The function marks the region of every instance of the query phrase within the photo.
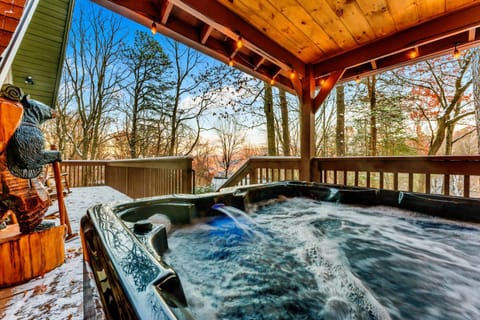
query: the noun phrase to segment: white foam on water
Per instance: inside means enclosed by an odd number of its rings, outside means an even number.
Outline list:
[[[172,225],[170,220],[169,217],[163,214],[156,213],[149,217],[147,220],[153,224],[158,225],[164,225],[167,232],[168,233],[170,232]]]
[[[276,261],[272,255],[291,255],[313,275],[311,283],[316,284],[321,313],[317,315],[324,320],[339,319],[402,319],[406,316],[410,319],[417,319],[415,310],[421,310],[423,319],[434,319],[441,317],[452,319],[480,319],[480,300],[478,268],[480,257],[476,251],[480,246],[478,230],[458,232],[448,227],[438,227],[430,223],[444,223],[440,220],[419,218],[408,213],[397,214],[398,209],[389,209],[386,215],[381,215],[382,208],[366,208],[313,201],[308,199],[295,198],[283,203],[274,203],[253,214],[254,220],[244,213],[232,210],[225,214],[243,231],[262,233],[269,236],[238,243],[242,245],[255,246],[259,248],[241,256],[232,257],[230,262],[201,260],[204,265],[196,264],[192,257],[181,253],[186,247],[195,246],[191,238],[183,239],[181,232],[191,233],[217,231],[226,232],[220,227],[202,224],[178,230],[176,242],[171,243],[172,252],[180,252],[178,262],[182,273],[190,272],[188,279],[205,279],[205,272],[210,273],[212,283],[198,282],[183,286],[189,303],[198,319],[221,319],[219,308],[236,308],[249,299],[261,298],[253,295],[262,290],[258,282],[264,280],[264,270],[250,267],[247,263],[273,261],[266,267],[280,270],[282,274],[293,276],[296,270]],[[418,301],[421,306],[412,305],[406,308],[403,304],[402,295],[393,300],[388,296],[377,296],[369,286],[375,284],[359,277],[354,271],[352,265],[359,270],[367,271],[372,279],[383,279],[389,271],[389,276],[400,273],[407,282],[421,281],[417,289],[433,302]],[[200,244],[197,250],[205,250],[207,256],[218,254],[218,247],[231,246],[230,237],[236,242],[240,236],[226,233],[224,237],[205,238],[214,242]],[[365,255],[352,261],[344,250],[349,249],[353,252],[359,247]],[[381,263],[391,266],[391,270],[383,269],[375,263]],[[239,291],[246,295],[246,300],[238,300]],[[386,291],[394,295],[395,288]],[[443,302],[435,304],[437,297]],[[224,301],[219,305],[218,296]],[[369,253],[381,255],[369,257]],[[370,244],[377,248],[370,249]]]
[[[361,281],[351,272],[348,261],[342,254],[335,242],[327,238],[319,239],[315,232],[312,222],[329,217],[331,212],[335,212],[339,208],[335,204],[325,203],[314,206],[316,214],[302,216],[296,215],[296,211],[301,211],[308,199],[290,199],[289,213],[296,216],[296,223],[286,222],[271,224],[277,218],[275,214],[268,217],[268,223],[275,233],[285,234],[294,241],[297,248],[294,250],[299,260],[303,260],[310,271],[314,274],[317,281],[319,291],[323,293],[327,302],[324,308],[324,318],[335,319],[335,310],[338,309],[337,319],[370,319],[387,320],[391,319],[388,312]],[[342,316],[348,308],[348,314],[346,318]],[[341,220],[338,228],[342,228]],[[262,220],[261,214],[258,220]],[[333,301],[330,305],[327,301]],[[294,208],[299,206],[300,210]]]

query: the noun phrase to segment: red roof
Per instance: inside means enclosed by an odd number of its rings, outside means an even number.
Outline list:
[[[26,0],[0,0],[0,56],[8,45],[16,29],[22,15],[24,8]]]

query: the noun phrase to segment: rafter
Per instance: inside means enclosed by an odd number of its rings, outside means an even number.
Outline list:
[[[207,42],[208,38],[213,30],[213,27],[209,25],[205,24],[203,28],[202,29],[200,38],[200,42],[201,44],[205,44]]]
[[[266,58],[261,56],[257,58],[254,64],[254,68],[253,70],[255,71],[265,62]]]
[[[162,4],[160,12],[160,21],[163,25],[167,23],[169,17],[173,7],[173,5],[169,0],[165,0]]]

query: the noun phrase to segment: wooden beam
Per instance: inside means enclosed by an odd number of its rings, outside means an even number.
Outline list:
[[[476,33],[474,41],[469,41],[471,34],[470,30],[465,32],[453,35],[453,36],[429,43],[419,47],[419,56],[413,60],[409,58],[406,50],[377,60],[375,60],[377,69],[373,69],[371,62],[367,62],[358,66],[347,69],[342,77],[340,81],[343,82],[352,80],[356,78],[356,76],[365,77],[373,74],[377,74],[396,67],[396,68],[430,59],[453,52],[456,43],[459,50],[465,50],[480,45],[480,34]]]
[[[332,72],[324,82],[320,89],[319,93],[316,96],[313,101],[312,107],[314,112],[315,114],[318,110],[320,106],[325,100],[328,96],[331,91],[335,86],[335,85],[342,76],[344,72],[344,70],[338,70],[333,72]]]
[[[166,1],[163,1],[160,12],[160,20],[161,24],[165,25],[167,22],[173,7],[173,4],[168,0],[164,0]]]
[[[420,46],[480,26],[480,3],[479,3],[438,18],[434,19],[395,34],[389,37],[376,41],[372,43],[319,62],[314,65],[314,77],[318,78],[333,71],[345,69],[352,67],[393,54],[397,53],[416,46]]]
[[[203,28],[202,29],[200,38],[200,42],[201,44],[205,44],[207,42],[208,38],[213,30],[213,27],[209,25],[205,24]]]
[[[243,39],[244,45],[248,49],[269,60],[286,70],[293,68],[298,74],[298,78],[303,78],[305,71],[305,65],[302,61],[261,32],[249,24],[216,1],[181,0],[170,0],[174,5],[202,21],[212,26],[217,30],[229,37],[235,40],[238,38],[238,32],[240,32]]]

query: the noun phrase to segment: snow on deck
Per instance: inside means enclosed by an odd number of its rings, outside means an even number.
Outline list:
[[[83,262],[82,249],[80,237],[65,243],[66,256],[65,263],[47,274],[20,285],[8,288],[0,289],[0,319],[84,319],[83,278]],[[73,232],[79,234],[80,220],[88,208],[99,203],[109,203],[130,200],[129,197],[109,187],[90,187],[88,188],[73,188],[72,193],[65,197],[65,203]],[[100,300],[95,298],[95,314],[88,318],[104,319],[101,307]],[[55,200],[46,215],[58,211],[58,204]]]

